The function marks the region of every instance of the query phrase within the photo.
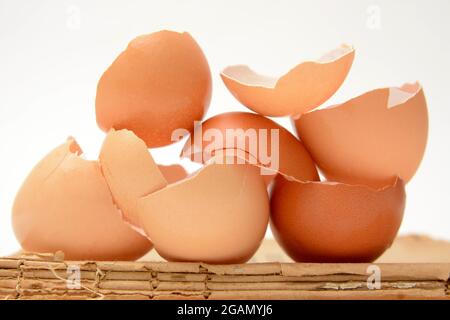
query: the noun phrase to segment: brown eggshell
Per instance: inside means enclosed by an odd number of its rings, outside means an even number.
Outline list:
[[[158,167],[160,171],[166,180],[169,184],[179,181],[187,177],[188,175],[185,169],[180,165],[175,165],[158,165]]]
[[[197,161],[203,163],[208,161],[204,159],[210,159],[216,157],[223,157],[234,158],[238,159],[238,164],[251,164],[260,167],[260,174],[268,190],[270,187],[276,176],[279,172],[276,170],[266,170],[267,168],[259,162],[257,158],[250,153],[238,148],[226,148],[222,149],[218,149],[210,153],[206,152],[206,153],[199,152],[197,153],[191,154],[191,159],[197,160],[202,159],[203,156],[204,161]],[[204,155],[208,153],[208,156]]]
[[[139,219],[136,213],[136,207],[137,199],[165,187],[168,183],[151,156],[144,142],[131,131],[123,129],[117,131],[111,130],[106,137],[101,149],[99,158],[104,176],[109,186],[115,202],[122,211],[124,218],[134,226],[141,230]]]
[[[257,113],[267,116],[280,116],[299,115],[317,107],[330,98],[339,88],[345,79],[351,67],[354,57],[354,48],[343,44],[341,47],[327,54],[317,61],[310,61],[301,63],[279,78],[272,78],[258,74],[247,66],[241,65],[229,66],[222,71],[221,77],[229,91],[244,105]]]
[[[196,162],[204,162],[213,157],[216,151],[221,150],[220,145],[226,146],[227,129],[241,129],[241,132],[235,131],[236,135],[234,142],[234,148],[239,149],[252,159],[256,159],[257,163],[269,168],[272,164],[261,158],[261,150],[263,150],[263,154],[272,155],[270,152],[266,152],[265,144],[269,151],[272,149],[271,134],[271,130],[278,130],[278,147],[273,148],[278,154],[278,163],[275,170],[268,170],[264,172],[266,183],[270,183],[271,177],[278,172],[295,178],[299,180],[318,180],[319,178],[315,165],[310,156],[301,143],[297,138],[284,128],[273,121],[258,114],[243,112],[228,112],[213,117],[205,121],[199,126],[195,127],[194,133],[186,143],[183,149],[182,156],[187,157]],[[246,135],[248,129],[253,129],[259,135],[260,129],[267,129],[266,139],[257,139],[256,144],[256,148],[252,148],[249,140]],[[217,141],[208,137],[207,132],[213,132],[213,130],[218,131],[224,138],[221,143],[216,144]]]
[[[426,147],[428,131],[428,119],[426,102],[422,88],[419,83],[414,84],[407,84],[399,88],[386,88],[374,90],[339,105],[305,114],[295,121],[297,132],[305,146],[327,179],[352,184],[361,184],[379,187],[386,185],[395,175],[407,182],[412,178],[421,162]]]
[[[390,246],[396,235],[402,220],[405,204],[404,183],[399,179],[383,189],[376,190],[365,186],[350,185],[326,182],[306,182],[288,181],[281,176],[277,176],[272,190],[271,203],[271,228],[277,241],[289,256],[297,262],[371,262],[379,256]]]
[[[119,129],[130,129],[146,142],[148,147],[158,147],[171,144],[171,135],[174,130],[182,128],[192,131],[195,121],[200,121],[208,108],[211,96],[211,79],[210,70],[206,59],[201,49],[189,33],[180,33],[169,31],[161,31],[138,37],[130,42],[126,50],[122,52],[102,76],[98,83],[96,101],[96,108],[97,122],[102,130],[107,131],[112,128]]]
[[[13,208],[12,221],[15,234],[23,249],[35,252],[50,252],[63,251],[67,260],[134,260],[142,256],[151,249],[152,245],[147,239],[136,232],[123,222],[120,213],[115,206],[107,184],[103,176],[98,162],[85,160],[79,157],[81,150],[73,139],[69,140],[55,149],[40,161],[31,172],[20,189],[16,197]]]
[[[227,164],[210,163],[195,174],[186,179],[170,185],[163,189],[142,198],[139,202],[139,214],[145,230],[160,255],[170,261],[201,261],[211,263],[241,263],[247,261],[256,251],[265,235],[269,217],[269,200],[265,185],[259,174],[259,168],[251,165]]]

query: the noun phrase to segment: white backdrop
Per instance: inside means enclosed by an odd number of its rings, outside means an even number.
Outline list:
[[[208,116],[230,110],[246,110],[227,91],[219,77],[220,70],[229,64],[244,63],[263,73],[280,75],[302,60],[316,58],[344,42],[356,47],[356,58],[349,76],[341,89],[326,105],[344,101],[368,90],[418,80],[423,84],[429,107],[430,121],[429,142],[424,160],[416,176],[407,186],[407,206],[401,233],[426,233],[436,237],[450,239],[450,189],[447,183],[450,179],[450,153],[447,139],[450,135],[450,97],[449,93],[450,53],[450,22],[446,16],[450,11],[450,1],[370,0],[322,1],[135,1],[66,1],[0,0],[0,153],[0,256],[19,249],[11,228],[11,207],[16,191],[34,164],[69,135],[75,136],[89,158],[96,158],[104,135],[96,126],[94,105],[96,84],[101,74],[131,39],[138,35],[164,29],[190,32],[203,49],[209,61],[214,80],[213,97]],[[178,160],[180,144],[152,151],[158,163],[172,163]],[[286,119],[277,119],[281,124],[290,125]]]

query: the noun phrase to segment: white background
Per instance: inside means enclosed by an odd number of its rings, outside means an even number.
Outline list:
[[[203,49],[209,61],[214,80],[213,97],[208,116],[230,110],[245,110],[227,91],[219,77],[220,70],[229,64],[244,63],[263,73],[280,75],[304,59],[315,59],[344,42],[356,47],[356,58],[349,76],[339,92],[324,105],[343,102],[363,92],[379,87],[400,85],[405,82],[419,80],[423,85],[428,102],[430,118],[430,134],[426,155],[416,176],[407,186],[407,206],[401,233],[425,233],[436,237],[450,239],[450,156],[448,140],[450,133],[450,89],[449,84],[450,62],[450,23],[448,17],[450,10],[450,1],[386,1],[375,0],[319,1],[137,1],[64,1],[0,0],[0,194],[0,255],[8,254],[18,249],[11,227],[11,207],[15,194],[23,180],[37,161],[69,135],[75,136],[89,158],[96,158],[104,135],[96,126],[94,104],[96,84],[102,73],[132,38],[138,35],[165,29],[190,32]],[[159,163],[177,163],[180,144],[151,152]],[[281,124],[290,125],[286,119],[277,119]]]

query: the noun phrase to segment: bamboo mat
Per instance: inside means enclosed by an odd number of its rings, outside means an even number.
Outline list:
[[[22,253],[8,257],[0,258],[0,298],[7,299],[369,299],[450,299],[449,285],[450,269],[450,243],[421,236],[399,237],[391,248],[375,264],[325,264],[291,263],[274,241],[266,240],[251,263],[236,265],[210,265],[202,263],[169,263],[155,260],[161,259],[153,253],[144,258],[153,261],[124,262],[64,261],[60,254],[40,254]],[[368,279],[374,266],[380,271],[381,280],[379,289],[369,289]],[[79,272],[79,283],[75,276]]]

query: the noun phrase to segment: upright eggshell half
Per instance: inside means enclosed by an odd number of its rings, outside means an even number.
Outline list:
[[[67,260],[134,260],[142,256],[152,248],[151,243],[123,222],[120,213],[114,205],[108,186],[103,176],[98,162],[85,160],[79,157],[81,150],[73,139],[69,140],[55,149],[39,162],[28,176],[17,194],[13,208],[12,221],[15,234],[23,249],[35,252],[50,252],[63,251]]]
[[[180,165],[174,164],[176,165],[158,165],[158,167],[160,171],[169,184],[179,181],[187,177],[188,175],[185,169]]]
[[[325,176],[330,180],[353,184],[361,184],[379,187],[386,185],[395,175],[407,182],[412,178],[420,164],[423,157],[427,141],[428,129],[428,119],[426,102],[422,88],[419,83],[405,85],[399,88],[386,88],[374,90],[339,105],[305,114],[294,122],[299,136],[305,146]]]
[[[144,142],[131,131],[125,129],[117,131],[111,130],[106,137],[102,146],[99,157],[104,176],[109,186],[115,202],[122,211],[124,219],[140,230],[142,225],[136,212],[137,199],[163,188],[167,185],[167,181],[152,158]]]
[[[174,130],[182,128],[188,130],[192,130],[194,126],[194,121],[201,121],[208,108],[211,96],[211,75],[207,61],[200,47],[189,33],[180,33],[169,31],[162,31],[138,37],[130,42],[125,51],[120,54],[102,76],[98,83],[96,101],[96,110],[97,122],[102,130],[107,131],[112,128],[119,129],[130,129],[146,142],[148,147],[159,147],[172,143],[171,136]]]
[[[245,152],[252,159],[256,159],[257,163],[269,169],[264,173],[267,177],[278,172],[295,178],[299,180],[320,180],[314,163],[300,141],[288,131],[273,121],[257,114],[242,112],[230,112],[217,115],[205,121],[195,128],[194,132],[183,148],[182,156],[187,157],[196,162],[204,162],[213,157],[216,151],[235,148]],[[272,136],[276,131],[277,135]],[[232,133],[227,136],[227,132]]]
[[[343,44],[341,47],[325,55],[317,61],[310,61],[301,63],[280,78],[269,77],[258,74],[245,65],[236,65],[225,68],[221,73],[221,77],[229,91],[244,105],[257,113],[267,116],[279,116],[300,115],[319,106],[331,97],[339,88],[345,79],[351,67],[354,57],[354,48]]]
[[[139,202],[139,214],[145,230],[160,255],[170,261],[201,261],[211,263],[241,263],[247,261],[255,253],[264,237],[269,217],[269,199],[263,179],[259,176],[259,168],[251,165],[227,164],[212,163],[205,166],[193,176],[162,189],[143,198]]]
[[[405,204],[405,198],[404,183],[399,178],[383,189],[377,190],[362,186],[331,183],[286,181],[282,176],[277,176],[272,190],[271,203],[271,228],[277,241],[291,258],[299,262],[371,262],[381,255],[391,244],[396,235],[402,220]]]

